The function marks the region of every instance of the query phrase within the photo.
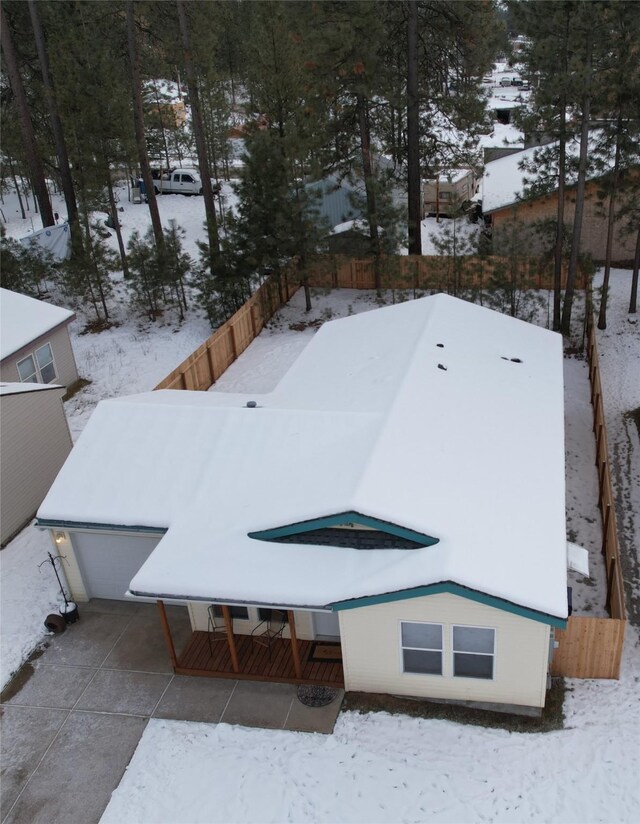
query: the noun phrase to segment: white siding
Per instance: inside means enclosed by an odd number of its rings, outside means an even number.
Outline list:
[[[52,347],[56,376],[54,383],[69,387],[79,379],[74,355],[69,336],[68,325],[64,325],[35,340],[31,344],[6,358],[0,364],[0,381],[9,382],[19,382],[20,378],[17,367],[17,363],[27,356],[34,353],[36,349],[47,343]]]
[[[62,402],[63,389],[50,389],[4,396],[0,397],[0,436],[2,467],[0,475],[0,508],[1,540],[2,544],[34,516],[70,451],[72,444]]]
[[[193,631],[208,631],[208,608],[209,604],[201,601],[191,601],[187,603]],[[296,634],[299,639],[310,640],[314,638],[311,613],[304,611],[294,611]],[[249,607],[250,620],[244,620],[234,619],[234,633],[240,635],[250,634],[260,621],[257,617],[257,608]],[[290,638],[290,633],[287,625],[283,634],[284,638]]]
[[[56,552],[62,559],[61,567],[73,600],[78,603],[87,602],[89,599],[68,533],[57,530],[49,530],[52,542],[55,548]],[[55,539],[56,535],[60,535],[64,536],[61,543],[57,543]]]
[[[346,690],[521,705],[536,707],[544,706],[545,699],[550,627],[546,625],[454,595],[439,594],[348,610],[340,611],[340,629]],[[401,620],[439,623],[444,625],[444,676],[403,673],[399,625]],[[452,677],[452,628],[454,624],[495,628],[495,651],[494,680]]]

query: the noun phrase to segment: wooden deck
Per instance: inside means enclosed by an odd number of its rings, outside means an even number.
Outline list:
[[[240,671],[234,673],[228,644],[224,641],[214,641],[211,651],[207,632],[195,631],[178,658],[175,670],[176,674],[248,680],[257,680],[301,684],[310,683],[315,685],[344,687],[343,665],[332,661],[310,660],[315,642],[298,639],[298,646],[302,670],[302,678],[296,678],[290,640],[280,639],[274,642],[270,659],[267,647],[253,643],[249,635],[234,635]],[[340,644],[336,644],[336,658],[341,658]]]

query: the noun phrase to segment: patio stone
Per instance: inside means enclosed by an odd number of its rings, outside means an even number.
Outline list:
[[[237,682],[230,679],[203,678],[187,676],[175,676],[152,717],[179,720],[215,723],[220,721],[223,712],[233,692]]]
[[[0,795],[0,816],[3,820],[58,731],[70,714],[66,711],[53,709],[38,709],[26,707],[3,705],[0,714],[0,732],[2,739],[2,746],[0,750],[0,768],[2,775],[2,791]]]
[[[142,611],[132,616],[129,624],[104,663],[106,668],[134,670],[148,672],[171,673],[172,668],[158,612],[154,606],[151,611]],[[183,607],[175,607],[167,611],[175,648],[178,655],[192,633],[187,609]]]
[[[152,714],[163,692],[173,676],[158,674],[109,670],[105,669],[98,671],[76,706],[76,710],[130,714],[148,716]]]
[[[45,664],[38,662],[33,665],[33,673],[22,687],[7,703],[14,705],[71,709],[95,673],[96,669],[85,667],[75,667]]]
[[[229,703],[221,719],[223,723],[278,729],[282,729],[291,706],[291,702],[295,699],[295,685],[241,680],[237,684]]]
[[[146,719],[116,715],[102,715],[74,712],[69,717],[56,740],[22,794],[5,824],[51,824],[58,821],[67,824],[97,824],[110,798],[112,792],[117,786],[133,754],[146,724]]]
[[[306,706],[296,697],[293,702],[284,728],[288,730],[306,732],[314,732],[326,734],[331,734],[341,707],[344,694],[344,690],[340,689],[335,699],[329,704],[322,707],[312,707]]]
[[[80,610],[80,620],[69,626],[63,634],[52,636],[46,654],[46,664],[60,664],[82,666],[100,666],[131,619],[131,617]]]

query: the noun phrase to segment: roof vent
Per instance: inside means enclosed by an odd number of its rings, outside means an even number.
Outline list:
[[[247,401],[246,406],[248,408],[256,408],[257,406],[257,402],[253,400],[249,400],[251,401]]]
[[[444,348],[444,344],[440,343],[438,343],[435,345],[439,348]]]
[[[440,363],[438,365],[438,369],[445,371],[447,371],[447,367],[444,365]]]
[[[510,358],[511,362],[518,363],[522,363],[523,361],[519,358]]]

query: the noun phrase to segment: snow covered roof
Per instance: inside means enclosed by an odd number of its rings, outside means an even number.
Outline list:
[[[29,393],[46,390],[57,389],[62,389],[66,391],[65,387],[53,384],[43,384],[28,382],[29,383],[15,382],[2,382],[0,385],[0,397],[4,396]]]
[[[561,619],[567,615],[562,347],[559,335],[445,295],[436,295],[324,324],[272,393],[261,395],[160,391],[100,403],[37,513],[40,520],[168,529],[130,585],[134,594],[319,607],[448,581]],[[350,511],[439,539],[436,545],[410,550],[371,550],[266,542],[248,534]]]
[[[4,359],[18,351],[32,342],[63,323],[72,321],[75,316],[72,311],[53,306],[45,302],[2,288],[0,292],[0,358]]]
[[[515,203],[522,198],[525,187],[525,178],[531,179],[533,174],[522,169],[521,164],[535,161],[536,153],[552,150],[557,144],[550,143],[541,146],[537,146],[491,161],[485,165],[485,172],[482,180],[483,210],[485,214]],[[579,140],[573,139],[567,142],[567,160],[576,160],[579,155]],[[590,138],[590,152],[596,147],[599,133],[593,132]],[[576,178],[575,172],[569,167],[567,175],[568,185],[572,185]],[[593,169],[587,169],[587,179],[593,178],[595,173]],[[612,161],[609,159],[606,165],[610,165]],[[602,168],[597,174],[603,174]]]

